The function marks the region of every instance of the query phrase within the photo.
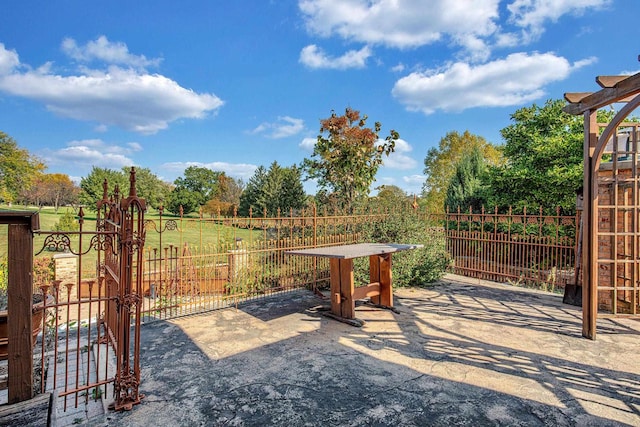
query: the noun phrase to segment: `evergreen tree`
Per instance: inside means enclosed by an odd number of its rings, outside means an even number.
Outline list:
[[[436,213],[443,212],[447,190],[452,177],[456,170],[456,166],[462,157],[467,153],[478,148],[488,164],[502,164],[502,154],[500,148],[486,141],[483,137],[472,134],[468,131],[461,134],[453,130],[440,140],[439,146],[429,150],[424,161],[426,180],[423,187],[422,197],[429,212]]]
[[[456,166],[456,169],[447,189],[445,201],[445,206],[451,211],[455,211],[459,209],[462,211],[468,211],[470,207],[476,212],[480,210],[484,202],[483,193],[484,187],[482,183],[482,177],[486,170],[485,162],[481,151],[479,147],[475,146],[472,150],[464,154]]]
[[[268,170],[261,166],[256,171],[247,184],[240,200],[239,215],[248,216],[250,206],[254,216],[262,216],[265,209],[268,216],[275,216],[280,208],[281,214],[286,214],[291,209],[301,209],[306,204],[306,197],[302,183],[300,170],[294,166],[289,168],[282,167],[275,161]]]

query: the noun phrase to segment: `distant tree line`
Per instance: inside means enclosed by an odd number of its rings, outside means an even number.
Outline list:
[[[300,210],[313,203],[320,209],[352,211],[369,203],[390,206],[413,200],[397,186],[380,186],[376,198],[369,197],[369,190],[385,157],[394,151],[399,135],[394,129],[382,140],[380,136],[382,125],[377,122],[371,127],[367,126],[368,117],[348,107],[342,115],[332,111],[330,116],[320,120],[320,129],[312,155],[297,165],[283,166],[274,161],[269,167],[259,166],[247,182],[204,167],[190,166],[172,183],[164,182],[148,168],[136,168],[137,194],[146,199],[148,206],[174,214],[235,215],[272,216]],[[582,184],[583,118],[563,113],[564,100],[549,100],[544,104],[521,108],[511,115],[512,124],[501,130],[503,145],[494,144],[477,135],[452,131],[443,136],[438,145],[428,151],[424,160],[425,182],[418,203],[434,213],[450,210],[478,210],[483,206],[503,210],[522,207],[551,209],[560,206],[565,213],[575,212],[575,196]],[[111,189],[116,183],[125,197],[129,186],[129,166],[118,170],[96,167],[76,186],[67,175],[45,173],[45,164],[16,143],[9,135],[0,131],[0,203],[22,203],[41,206],[83,205],[92,210],[103,195],[103,182],[107,180]],[[319,191],[313,196],[304,194],[304,179],[314,179]],[[600,111],[599,122],[609,122],[613,112]]]

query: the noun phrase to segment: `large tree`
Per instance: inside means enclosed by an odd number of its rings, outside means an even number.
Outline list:
[[[409,198],[406,192],[399,187],[394,185],[381,185],[383,186],[377,187],[378,193],[376,197],[372,199],[374,209],[377,206],[382,207],[386,209],[403,207],[406,208],[406,204],[413,199]]]
[[[169,196],[169,200],[166,206],[168,210],[178,215],[181,205],[183,209],[183,214],[191,213],[212,200],[221,200],[222,197],[229,197],[230,193],[237,190],[232,189],[231,177],[226,176],[225,172],[215,171],[205,167],[191,166],[185,169],[183,176],[178,178],[174,181],[175,187]]]
[[[277,162],[273,162],[268,170],[261,166],[256,171],[248,183],[240,199],[239,214],[247,216],[251,207],[254,215],[262,215],[266,209],[267,214],[272,216],[276,215],[279,208],[281,213],[285,214],[291,209],[301,209],[306,204],[306,195],[303,188],[300,170],[296,167],[281,167]]]
[[[352,211],[356,200],[369,194],[370,187],[382,162],[382,156],[394,151],[395,143],[399,136],[398,132],[391,130],[389,135],[382,141],[378,138],[382,125],[377,121],[373,128],[366,127],[367,115],[361,116],[359,111],[347,108],[344,115],[339,116],[333,111],[330,117],[321,120],[320,132],[311,158],[305,158],[302,165],[309,179],[316,179],[321,190],[329,191],[335,195],[342,207],[348,211]]]
[[[173,188],[171,184],[163,181],[148,168],[142,168],[138,167],[135,169],[136,187],[138,196],[145,199],[147,206],[157,208],[167,200],[169,195]],[[124,177],[128,180],[130,173],[131,167],[123,167],[122,172]],[[122,189],[128,192],[128,185],[126,188]]]
[[[45,205],[53,206],[57,214],[60,205],[73,204],[77,203],[80,188],[74,184],[67,174],[53,173],[55,174],[42,174],[35,178],[31,186],[22,193],[22,197],[29,203],[41,207]]]
[[[79,197],[80,203],[93,210],[97,208],[97,204],[103,197],[103,184],[106,179],[108,186],[108,194],[111,195],[114,190],[116,185],[119,187],[120,194],[128,195],[129,183],[129,176],[124,174],[122,171],[105,168],[96,167],[94,166],[89,174],[81,179],[80,185],[81,191]]]
[[[176,188],[189,190],[194,193],[198,198],[198,204],[203,205],[209,200],[216,198],[221,193],[220,182],[220,176],[224,176],[224,172],[218,172],[205,167],[190,166],[185,169],[183,177],[177,178],[174,182]]]
[[[553,212],[558,205],[567,213],[575,212],[575,203],[576,191],[581,188],[583,176],[583,117],[565,114],[562,109],[566,104],[564,100],[549,100],[542,106],[534,105],[517,110],[511,117],[513,123],[500,131],[505,141],[504,152],[507,162],[502,166],[491,168],[488,183],[491,192],[489,203],[502,209],[510,207],[519,208],[526,206],[536,209],[542,207]],[[606,123],[611,113],[599,111],[599,119]]]
[[[22,191],[30,187],[34,179],[40,175],[45,169],[45,165],[37,158],[30,154],[28,150],[19,147],[16,141],[11,137],[5,133],[0,131],[0,199],[5,203],[11,204],[17,199]]]
[[[230,177],[223,173],[219,178],[219,191],[218,198],[221,202],[239,206],[240,198],[244,188],[244,182],[240,179],[235,179]]]
[[[453,130],[440,140],[438,147],[429,150],[424,161],[426,178],[422,194],[424,203],[429,211],[435,213],[440,213],[444,211],[446,193],[450,182],[456,170],[456,166],[463,156],[477,148],[488,164],[499,164],[502,160],[500,148],[486,141],[483,137],[472,134],[468,131],[461,134]]]

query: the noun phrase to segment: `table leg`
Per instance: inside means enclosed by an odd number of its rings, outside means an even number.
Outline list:
[[[370,256],[370,280],[372,283],[376,282],[380,282],[380,295],[371,298],[371,303],[393,308],[392,277],[391,267],[392,265],[391,259],[392,255],[390,254],[376,255]]]
[[[342,317],[346,319],[355,319],[355,302],[353,298],[354,288],[353,259],[338,259],[332,258],[330,261],[331,300],[331,312],[336,316]]]

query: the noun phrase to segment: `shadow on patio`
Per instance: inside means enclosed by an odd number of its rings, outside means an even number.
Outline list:
[[[598,341],[582,339],[578,308],[562,305],[560,296],[449,276],[430,289],[398,289],[396,301],[400,314],[361,306],[355,312],[367,324],[359,329],[323,317],[316,308],[323,301],[304,291],[246,303],[239,310],[231,309],[165,322],[157,322],[143,326],[141,391],[147,396],[132,412],[113,413],[90,422],[94,425],[353,425],[640,425],[640,362],[636,352],[640,330],[640,322],[627,320],[601,322]]]

